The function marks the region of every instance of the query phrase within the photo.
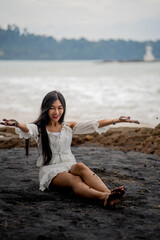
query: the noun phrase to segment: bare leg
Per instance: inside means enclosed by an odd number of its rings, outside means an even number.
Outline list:
[[[99,177],[85,165],[82,163],[76,163],[78,164],[74,164],[71,168],[70,173],[74,175],[79,176],[83,179],[86,184],[94,189],[99,191],[104,192],[110,193],[111,192]]]
[[[94,199],[98,199],[102,201],[105,207],[106,204],[107,206],[107,200],[110,194],[110,193],[98,191],[92,188],[85,184],[79,176],[75,176],[70,173],[64,172],[63,173],[59,173],[53,180],[52,179],[51,186],[62,187],[67,187],[72,188],[75,194],[81,197],[85,198]],[[119,200],[120,199],[116,199],[109,203],[112,205],[116,204]]]

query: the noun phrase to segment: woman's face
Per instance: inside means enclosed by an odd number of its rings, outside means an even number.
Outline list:
[[[48,112],[49,117],[52,122],[55,121],[53,122],[58,122],[62,115],[64,111],[62,104],[61,104],[60,100],[57,100],[53,102]]]

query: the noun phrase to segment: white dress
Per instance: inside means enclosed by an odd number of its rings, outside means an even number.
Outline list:
[[[72,165],[76,164],[76,160],[71,151],[71,147],[72,137],[73,134],[89,134],[94,132],[98,132],[100,134],[107,131],[109,127],[110,126],[99,128],[99,122],[93,120],[91,121],[80,122],[75,125],[73,129],[71,129],[65,122],[62,126],[62,130],[58,135],[52,132],[47,131],[49,137],[51,152],[52,150],[52,156],[51,160],[48,165],[43,166],[44,162],[43,160],[41,140],[39,136],[37,125],[33,124],[26,124],[26,125],[29,130],[29,132],[24,132],[18,128],[16,128],[16,133],[20,135],[18,137],[27,139],[30,138],[34,138],[36,141],[38,146],[39,156],[36,166],[40,167],[39,174],[39,188],[42,192],[43,191],[47,188],[48,188],[51,181],[58,173],[61,173],[65,171],[67,172],[71,169]]]

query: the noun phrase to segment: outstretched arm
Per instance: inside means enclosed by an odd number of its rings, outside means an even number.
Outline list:
[[[0,124],[3,125],[8,126],[12,126],[20,128],[23,132],[29,132],[29,130],[26,125],[27,124],[20,123],[18,122],[14,119],[8,119],[10,120],[6,119],[3,119],[2,123],[1,121]]]
[[[140,124],[140,122],[136,120],[131,120],[131,118],[129,117],[121,116],[121,117],[110,120],[101,120],[97,121],[99,122],[99,128],[107,126],[113,124],[114,125],[118,123],[124,122],[129,123],[133,123]]]

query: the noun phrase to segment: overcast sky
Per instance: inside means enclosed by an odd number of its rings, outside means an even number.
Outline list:
[[[77,39],[83,37],[90,40],[109,39],[123,39],[127,40],[129,39],[142,41],[145,40],[155,40],[160,39],[160,0],[0,0],[0,27],[6,28],[8,24],[15,24],[22,29],[27,28],[30,33],[41,34],[55,37],[56,39],[67,38],[75,38]]]

